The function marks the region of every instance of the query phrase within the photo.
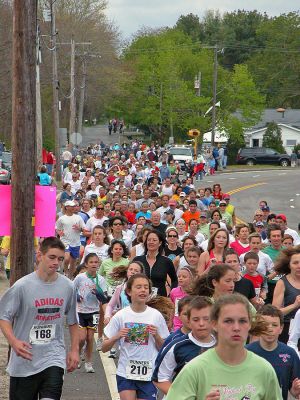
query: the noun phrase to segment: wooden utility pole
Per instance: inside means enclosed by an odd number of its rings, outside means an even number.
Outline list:
[[[42,151],[43,147],[42,126],[42,119],[41,104],[40,81],[40,69],[41,57],[40,44],[39,31],[39,27],[37,27],[37,31],[36,52],[36,149],[37,167],[38,170],[42,165]]]
[[[218,53],[218,49],[217,44],[214,48],[214,63],[213,82],[213,96],[212,115],[212,122],[211,141],[211,146],[214,146],[215,142],[216,119],[216,106],[217,86],[217,72],[218,62],[217,57]]]
[[[59,119],[59,98],[58,94],[59,88],[59,84],[57,66],[57,46],[56,35],[55,8],[55,0],[50,0],[51,22],[51,37],[52,59],[52,81],[53,103],[53,122],[55,138],[55,147],[56,169],[56,180],[60,182],[62,178],[61,175],[60,145]]]
[[[33,270],[34,243],[33,239],[34,235],[32,224],[35,192],[36,154],[36,33],[37,0],[14,0],[13,5],[13,50],[12,75],[12,191],[11,243],[10,247],[11,261],[11,274],[10,283],[12,284],[20,278]]]
[[[82,133],[83,120],[84,102],[85,97],[86,81],[86,77],[87,73],[86,66],[86,60],[85,56],[83,56],[82,63],[82,75],[83,73],[82,79],[82,83],[80,89],[80,97],[78,115],[78,131],[81,135]]]
[[[71,66],[70,87],[70,110],[69,131],[69,137],[75,132],[76,124],[76,109],[75,88],[75,42],[73,38],[71,40]]]

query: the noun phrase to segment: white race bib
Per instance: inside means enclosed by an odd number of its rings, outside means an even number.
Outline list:
[[[152,362],[150,361],[144,361],[130,360],[126,367],[126,377],[127,379],[143,381],[151,381],[152,377]]]
[[[98,325],[99,323],[99,314],[93,314],[93,323],[94,325]]]
[[[175,301],[175,314],[173,315],[178,316],[178,304],[180,299],[176,298]]]
[[[116,289],[116,287],[110,286],[108,286],[107,289],[107,293],[109,297],[112,297]]]
[[[50,324],[46,325],[33,325],[30,331],[30,336],[29,336],[31,345],[32,344],[47,344],[51,342],[55,337],[55,333],[56,325],[54,324]]]

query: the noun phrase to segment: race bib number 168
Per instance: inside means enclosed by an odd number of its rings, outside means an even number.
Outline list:
[[[48,324],[48,325],[33,325],[30,331],[30,343],[33,344],[46,344],[50,342],[55,338],[55,331],[56,325],[52,324]]]

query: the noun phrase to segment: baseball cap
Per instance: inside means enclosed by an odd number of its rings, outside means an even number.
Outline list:
[[[180,195],[180,197],[186,197],[186,193],[185,192],[181,192]]]
[[[270,211],[270,207],[269,206],[265,206],[260,209],[263,211]]]
[[[77,205],[76,204],[75,202],[71,200],[67,200],[64,204],[65,206],[69,206],[73,207]]]
[[[255,226],[257,227],[262,226],[260,227],[264,227],[264,226],[263,222],[259,221],[257,222],[256,222]]]
[[[230,199],[230,195],[225,193],[224,195],[223,193],[223,199],[225,200],[229,200]]]
[[[221,200],[219,204],[219,205],[223,205],[227,206],[227,205],[226,201],[222,200]]]
[[[276,219],[280,219],[285,222],[287,222],[287,219],[285,215],[283,214],[278,214],[276,217]]]
[[[173,205],[176,206],[177,205],[177,201],[175,200],[169,200],[169,205]]]
[[[201,211],[203,212],[200,212],[200,218],[207,218],[207,213],[205,211]]]
[[[171,209],[169,209],[165,211],[164,214],[174,215],[174,211]]]

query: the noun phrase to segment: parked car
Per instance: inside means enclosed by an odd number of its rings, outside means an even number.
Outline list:
[[[10,171],[7,171],[9,170],[2,168],[0,165],[0,184],[9,184],[10,180],[10,175],[11,177]]]
[[[2,152],[1,156],[0,157],[0,183],[3,184],[9,184],[10,182],[11,176],[12,158],[12,154],[9,152]]]
[[[174,161],[178,161],[182,170],[186,170],[186,163],[190,161],[192,162],[193,160],[193,151],[191,147],[185,146],[171,146],[168,151],[173,157]]]
[[[237,164],[244,164],[248,165],[261,164],[267,164],[280,165],[283,167],[288,167],[291,163],[289,154],[280,154],[275,150],[271,148],[261,147],[253,147],[251,148],[243,148],[239,149],[236,160]]]
[[[2,155],[0,155],[0,160],[2,160],[2,167],[10,171],[11,173],[12,165],[12,153],[10,152],[5,152],[7,151],[3,152],[2,151]]]

